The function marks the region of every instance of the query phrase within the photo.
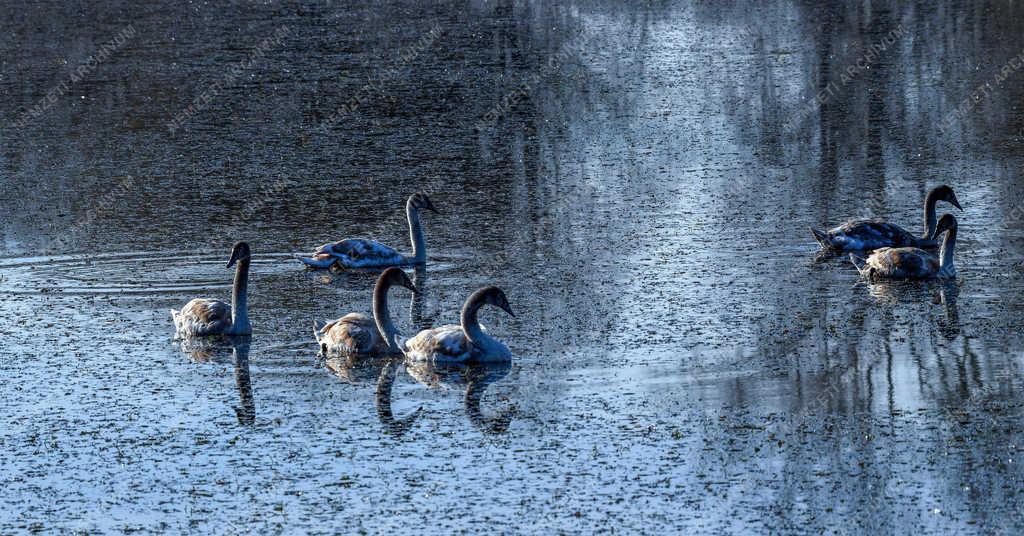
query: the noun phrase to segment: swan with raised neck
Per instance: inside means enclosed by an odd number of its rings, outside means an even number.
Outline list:
[[[941,185],[931,190],[925,198],[924,207],[924,228],[921,236],[916,236],[897,225],[879,220],[861,219],[849,221],[830,230],[823,231],[812,228],[812,233],[822,249],[835,252],[850,251],[868,251],[885,247],[905,247],[934,248],[938,246],[936,239],[936,205],[938,201],[945,201],[963,211],[952,188],[946,185]]]
[[[343,268],[379,268],[391,266],[402,266],[422,264],[426,262],[426,244],[420,218],[422,210],[426,210],[438,213],[430,199],[425,193],[417,192],[409,197],[406,204],[406,213],[412,252],[411,256],[403,255],[393,248],[372,240],[364,239],[347,239],[320,246],[311,257],[296,256],[296,258],[311,268],[320,269],[336,266]]]
[[[403,349],[409,359],[437,362],[495,362],[511,360],[511,353],[507,346],[487,333],[479,323],[478,312],[483,305],[493,305],[503,310],[511,316],[515,316],[503,291],[495,286],[480,289],[472,294],[466,301],[461,311],[460,325],[450,325],[424,330],[405,342]]]
[[[405,273],[400,268],[392,267],[384,271],[378,278],[374,287],[372,307],[372,318],[360,313],[351,313],[323,326],[314,321],[314,335],[323,353],[356,356],[370,356],[401,353],[398,338],[399,333],[392,321],[388,306],[388,292],[393,285],[400,285],[416,293],[416,288]]]
[[[251,259],[251,249],[247,242],[238,242],[233,246],[227,267],[236,266],[232,292],[232,304],[229,305],[219,300],[203,299],[194,299],[189,302],[179,311],[171,309],[171,313],[176,329],[176,338],[218,335],[251,335],[252,328],[248,313],[248,302],[247,297],[248,277]]]
[[[935,227],[936,236],[945,232],[938,258],[932,253],[916,247],[880,248],[864,260],[850,252],[851,260],[861,275],[870,279],[921,279],[956,278],[956,270],[953,259],[958,227],[957,219],[950,214],[944,214]]]

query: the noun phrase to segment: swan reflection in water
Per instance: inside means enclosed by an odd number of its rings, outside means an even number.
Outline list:
[[[954,280],[934,280],[917,282],[895,281],[882,281],[866,283],[869,292],[879,304],[894,305],[912,303],[930,303],[943,306],[944,318],[937,320],[939,330],[946,339],[951,340],[960,335],[961,330],[957,303],[960,290],[958,282]]]
[[[392,407],[392,392],[401,358],[392,356],[379,358],[341,357],[331,357],[323,361],[325,367],[334,375],[347,383],[355,385],[375,382],[375,406],[377,415],[386,433],[397,438],[402,437],[412,426],[422,413],[423,407],[418,408],[409,416],[399,419],[395,417]]]
[[[249,356],[251,337],[245,336],[224,336],[209,338],[185,340],[181,342],[181,349],[194,363],[227,363],[222,357],[229,347],[232,351],[232,361],[234,365],[235,380],[239,395],[240,405],[233,407],[239,423],[244,426],[250,426],[255,424],[255,405],[250,375]]]
[[[482,409],[482,400],[488,387],[508,376],[512,368],[510,363],[466,364],[434,364],[426,362],[406,362],[406,370],[416,381],[430,389],[457,389],[465,386],[464,404],[466,415],[473,426],[485,434],[500,434],[507,431],[519,408],[510,403],[505,409],[497,411],[493,416],[488,417]]]

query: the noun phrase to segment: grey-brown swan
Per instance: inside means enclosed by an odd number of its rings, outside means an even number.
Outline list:
[[[958,226],[956,219],[950,214],[944,214],[936,226],[936,234],[946,233],[942,243],[939,257],[922,249],[913,247],[887,248],[878,249],[864,260],[851,253],[851,260],[862,276],[872,279],[948,279],[957,277],[953,258]]]
[[[511,353],[507,346],[487,333],[480,324],[477,317],[479,309],[484,305],[494,305],[515,317],[505,295],[501,289],[492,286],[483,288],[473,293],[467,300],[462,308],[460,325],[449,325],[424,330],[403,343],[403,352],[410,360],[442,363],[499,362],[511,360]]]
[[[247,295],[248,276],[251,258],[250,246],[245,242],[238,242],[233,247],[227,268],[237,264],[232,291],[232,304],[230,305],[218,300],[197,298],[190,301],[179,311],[171,310],[172,319],[176,327],[176,338],[184,338],[217,335],[248,335],[252,333],[252,327],[248,316]]]
[[[376,356],[388,354],[401,354],[401,349],[397,340],[398,332],[391,319],[388,308],[387,293],[393,285],[400,285],[416,293],[416,288],[402,269],[393,267],[387,269],[378,277],[373,293],[372,318],[362,313],[351,313],[323,326],[314,321],[314,335],[324,355],[333,354],[364,356]]]
[[[426,262],[426,246],[420,219],[420,210],[428,210],[436,213],[438,212],[427,195],[419,192],[409,197],[406,206],[406,210],[410,236],[413,251],[411,256],[404,256],[396,250],[373,240],[363,239],[347,239],[320,246],[311,257],[296,256],[296,258],[311,268],[323,269],[337,265],[343,268],[373,268],[422,264]]]

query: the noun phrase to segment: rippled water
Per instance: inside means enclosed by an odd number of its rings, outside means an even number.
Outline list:
[[[626,8],[608,1],[564,4],[392,2],[374,7],[273,1],[227,5],[14,3],[0,26],[0,197],[5,205],[0,251],[0,531],[382,532],[386,530],[502,532],[674,531],[1016,533],[1024,529],[1021,468],[1024,229],[1021,193],[1024,75],[1012,62],[1024,49],[1019,5],[903,3],[835,4],[662,2]],[[306,272],[290,255],[348,236],[374,237],[408,252],[403,200],[417,189],[428,192],[441,213],[424,215],[429,264],[415,275],[420,297],[396,289],[391,308],[402,333],[456,320],[468,293],[490,283],[504,288],[518,317],[485,309],[483,321],[516,354],[512,367],[425,369],[385,361],[355,364],[317,359],[311,321],[369,309],[373,274]],[[961,200],[957,284],[866,284],[845,259],[818,259],[809,229],[854,216],[880,215],[918,231],[926,191],[945,182]],[[199,295],[228,299],[232,272],[223,266],[236,239],[252,243],[252,338],[184,348],[175,343],[168,311]],[[93,66],[88,59],[128,27],[131,36]]]

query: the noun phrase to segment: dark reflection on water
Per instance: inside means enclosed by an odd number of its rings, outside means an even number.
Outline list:
[[[412,3],[365,6],[273,1],[230,5],[14,2],[0,23],[0,220],[0,338],[3,510],[0,532],[57,527],[66,530],[229,530],[328,527],[379,532],[407,525],[432,530],[581,532],[599,524],[631,530],[1018,532],[1024,527],[1019,462],[1024,246],[1022,156],[1024,72],[1013,63],[1023,50],[1021,4],[1001,2],[748,3],[744,2]],[[519,318],[484,313],[487,328],[511,346],[517,361],[501,379],[456,374],[448,389],[425,389],[398,364],[369,366],[345,383],[318,366],[310,322],[369,309],[374,274],[307,274],[289,255],[347,235],[373,237],[408,252],[403,202],[413,190],[427,191],[443,215],[423,220],[430,263],[414,275],[424,294],[390,304],[402,334],[456,320],[466,295],[487,283],[504,288]],[[861,283],[847,258],[817,260],[809,229],[874,214],[917,230],[924,194],[939,183],[951,184],[962,204],[957,286]],[[253,244],[251,352],[196,365],[172,343],[169,310],[199,295],[227,299],[232,274],[222,268],[221,251],[240,238]],[[134,36],[74,82],[77,68],[128,25]],[[167,124],[205,93],[200,109],[172,133]],[[23,111],[43,102],[42,114],[14,128]],[[253,49],[274,34],[285,36],[249,62]],[[259,416],[255,414],[249,371],[258,380]]]

